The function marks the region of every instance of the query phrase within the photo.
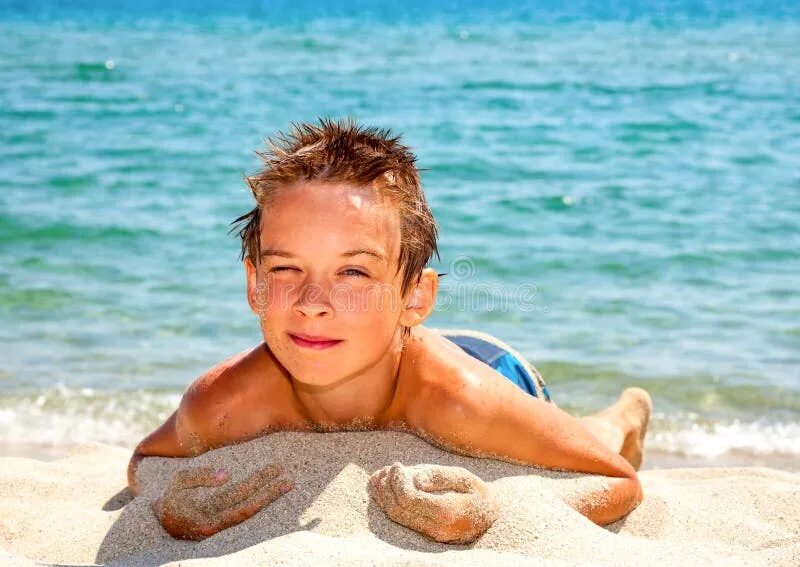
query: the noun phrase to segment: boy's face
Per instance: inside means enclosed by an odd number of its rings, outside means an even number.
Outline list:
[[[405,305],[400,290],[402,274],[397,269],[400,247],[400,220],[398,211],[372,188],[338,184],[306,184],[285,189],[262,211],[260,259],[257,268],[248,263],[248,299],[253,310],[259,317],[264,338],[273,353],[297,381],[323,387],[360,373],[384,360],[391,350],[400,348],[400,326]]]

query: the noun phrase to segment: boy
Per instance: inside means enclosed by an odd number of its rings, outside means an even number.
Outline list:
[[[477,334],[474,340],[452,337],[462,346],[421,325],[435,307],[439,276],[426,265],[437,251],[437,228],[421,187],[413,154],[387,131],[359,127],[352,122],[320,121],[319,125],[301,124],[289,135],[280,135],[261,156],[266,167],[248,180],[257,206],[239,219],[249,307],[259,317],[264,343],[217,364],[189,387],[178,408],[167,421],[138,444],[128,468],[129,485],[136,494],[136,467],[147,456],[187,457],[280,430],[313,431],[388,429],[408,431],[447,449],[469,455],[608,476],[605,489],[575,507],[597,524],[609,524],[631,511],[643,498],[637,475],[651,403],[643,389],[627,389],[617,403],[597,415],[575,419],[543,399],[541,388],[523,392],[523,383],[493,367],[475,351],[503,344]],[[276,479],[276,467],[267,472],[228,491],[226,503],[199,519],[176,518],[161,506],[156,512],[170,533],[201,538],[245,519],[292,487]],[[181,479],[182,487],[224,484],[225,477],[204,470]],[[443,537],[457,539],[460,526],[442,521]]]

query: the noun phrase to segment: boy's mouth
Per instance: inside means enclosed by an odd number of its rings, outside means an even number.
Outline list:
[[[312,336],[298,334],[288,333],[294,343],[302,347],[317,349],[324,349],[332,347],[343,341],[326,337]]]

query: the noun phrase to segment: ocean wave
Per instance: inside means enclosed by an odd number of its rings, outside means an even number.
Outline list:
[[[60,384],[55,387],[39,391],[3,396],[0,400],[0,444],[69,445],[91,442],[98,442],[132,446],[169,416],[179,404],[181,394],[174,391],[143,390],[131,391],[112,391],[89,388],[72,388]]]
[[[800,423],[794,421],[784,422],[772,422],[767,419],[759,419],[755,421],[746,421],[734,419],[728,421],[706,422],[700,421],[697,414],[689,414],[682,416],[657,416],[647,441],[649,447],[673,454],[710,459],[716,459],[732,452],[749,453],[755,455],[769,455],[796,456],[800,461]]]
[[[131,447],[166,419],[178,405],[181,394],[177,391],[146,390],[124,391],[97,390],[90,388],[73,388],[60,385],[53,388],[0,398],[0,445],[24,444],[46,446],[67,446],[90,442],[101,442]],[[775,455],[800,460],[800,423],[793,421],[772,421],[763,418],[753,421],[735,419],[710,421],[695,412],[671,414],[655,413],[647,439],[647,447],[664,453],[714,460],[732,452],[763,456]]]

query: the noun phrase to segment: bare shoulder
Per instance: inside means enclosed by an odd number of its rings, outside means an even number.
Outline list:
[[[406,343],[404,358],[407,362],[409,375],[414,377],[416,385],[435,389],[462,390],[471,384],[478,385],[486,379],[493,380],[498,373],[465,352],[435,329],[415,327],[412,335]]]
[[[181,438],[197,446],[195,452],[201,452],[213,447],[239,442],[256,437],[266,431],[282,428],[290,429],[301,421],[290,385],[283,375],[284,371],[264,343],[225,359],[207,371],[192,383],[183,396],[177,415],[176,427]]]
[[[522,392],[491,368],[469,355],[434,329],[416,327],[406,344],[404,355],[405,398],[406,414],[409,425],[424,425],[441,414],[443,408],[457,412],[478,411],[491,398],[496,400],[498,396],[517,396]]]

